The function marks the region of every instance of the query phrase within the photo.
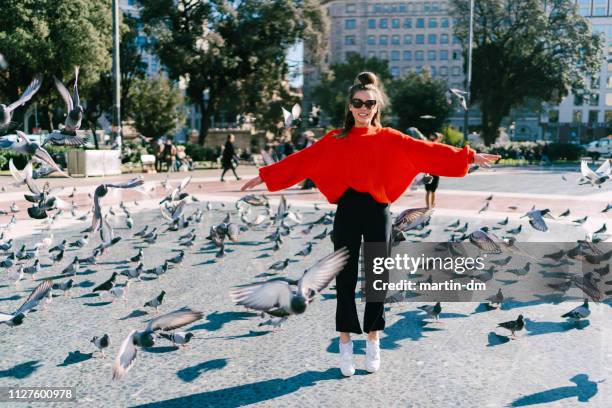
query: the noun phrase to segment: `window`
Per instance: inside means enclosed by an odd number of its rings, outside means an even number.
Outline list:
[[[421,74],[423,72],[423,68],[422,66],[418,66],[415,68],[415,72],[418,74]]]
[[[447,18],[441,18],[440,26],[443,28],[448,28],[449,26],[449,19]]]
[[[461,43],[460,39],[456,36],[453,36],[453,44],[461,44]]]
[[[598,106],[599,104],[599,94],[595,93],[591,93],[589,97],[589,102],[590,106]]]
[[[345,54],[345,60],[347,60],[351,58],[352,57],[359,55],[357,52],[353,51],[347,51]]]
[[[440,50],[440,60],[448,60],[448,50]]]
[[[404,35],[404,44],[412,44],[412,35]]]
[[[374,7],[374,12],[376,13],[380,13],[384,10],[383,9],[381,4],[376,4]]]
[[[356,20],[354,19],[348,19],[346,20],[345,21],[345,29],[355,29],[356,27]]]
[[[597,123],[598,121],[598,117],[599,111],[595,110],[590,110],[588,116],[588,123]]]
[[[412,19],[410,18],[405,18],[403,21],[403,28],[412,28]]]
[[[371,35],[370,34],[367,38],[367,44],[370,45],[374,45],[376,44],[376,40],[375,36]]]
[[[587,16],[590,15],[591,11],[590,9],[591,5],[591,0],[578,0],[579,13],[583,16]]]
[[[407,5],[405,4],[400,4],[399,7],[399,11],[400,13],[404,13],[407,12]]]
[[[356,5],[354,4],[346,4],[346,13],[355,13],[356,11]]]
[[[448,34],[441,34],[440,37],[440,44],[448,44],[449,40]]]
[[[400,20],[395,18],[393,19],[392,20],[392,27],[393,29],[397,29],[400,28]]]
[[[394,61],[399,61],[400,59],[400,52],[398,50],[395,50],[391,51],[391,60]]]
[[[428,21],[428,27],[431,28],[437,28],[438,26],[437,19],[435,18],[430,18]]]
[[[431,66],[430,68],[430,72],[431,76],[437,76],[437,68],[435,66]]]
[[[453,50],[452,55],[452,59],[455,60],[460,60],[461,58],[461,50]]]
[[[434,1],[431,5],[431,11],[434,12],[440,11],[440,7],[439,3],[435,2]]]
[[[423,18],[417,18],[416,28],[424,28],[425,26],[425,19]]]
[[[349,36],[345,36],[345,45],[354,45],[356,44],[355,40],[355,36],[351,36],[353,35]]]
[[[369,51],[368,54],[368,59],[375,58],[376,56],[376,52],[374,51]]]
[[[441,76],[447,76],[448,74],[448,67],[442,66],[444,67],[440,67],[439,72]]]
[[[379,54],[379,58],[383,60],[388,60],[388,55],[387,51],[380,51]]]
[[[579,94],[575,94],[574,97],[574,106],[582,106],[584,103],[584,99],[583,95]]]
[[[572,118],[572,122],[582,122],[582,111],[580,110],[574,110],[573,113]]]
[[[607,0],[593,0],[593,16],[605,16],[607,13]]]
[[[429,50],[427,55],[427,59],[430,61],[436,60],[436,54],[437,54],[435,50]]]
[[[379,38],[379,45],[388,45],[388,36],[386,35],[381,35]]]
[[[427,3],[424,3],[423,7],[423,11],[425,12],[429,12],[430,10],[430,4],[426,2]]]
[[[415,59],[418,61],[422,61],[424,58],[424,52],[419,50],[415,52]]]
[[[399,68],[400,67],[392,67],[391,70],[391,74],[394,78],[395,77],[399,76],[400,73]]]
[[[436,44],[437,42],[437,35],[435,34],[429,34],[428,37],[428,44]]]
[[[380,19],[379,23],[379,27],[382,28],[388,28],[388,21],[385,17],[384,19]]]
[[[452,67],[451,72],[452,75],[455,76],[459,76],[461,74],[460,69],[459,67]]]
[[[605,110],[604,115],[604,120],[607,125],[608,123],[608,127],[612,122],[612,110]]]
[[[409,67],[404,67],[404,75],[408,75],[410,72],[411,68]]]
[[[558,123],[559,121],[559,111],[557,110],[550,110],[548,113],[548,119],[549,123]]]
[[[368,28],[371,29],[375,29],[376,27],[376,19],[368,19]]]
[[[608,106],[612,106],[612,93],[607,93],[605,99],[605,105]]]
[[[406,61],[411,61],[412,59],[412,51],[404,51],[403,54],[403,60]]]
[[[422,34],[417,34],[416,37],[416,44],[424,44],[424,35]]]

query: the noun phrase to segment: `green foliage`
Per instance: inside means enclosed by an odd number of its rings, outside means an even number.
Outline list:
[[[261,100],[271,100],[283,86],[282,82],[288,70],[286,59],[287,50],[298,40],[303,39],[316,51],[323,43],[322,39],[326,30],[319,2],[315,0],[252,0],[236,1],[140,0],[142,7],[141,19],[146,25],[146,29],[156,41],[151,45],[173,80],[185,79],[187,84],[186,92],[189,99],[200,106],[202,117],[199,142],[203,145],[210,123],[210,119],[222,109],[232,113],[258,113],[267,106]],[[209,97],[207,105],[203,99],[203,94],[206,89]]]
[[[579,14],[574,0],[475,0],[474,17],[473,69],[471,93],[471,102],[479,104],[482,114],[483,139],[487,145],[493,144],[499,134],[499,127],[503,118],[509,114],[511,108],[522,105],[528,98],[544,101],[557,102],[571,90],[584,90],[587,84],[584,79],[598,74],[601,61],[602,36],[592,33],[589,21]],[[469,2],[465,0],[453,0],[454,15],[457,19],[456,35],[467,45],[469,17]]]
[[[153,148],[150,146],[143,146],[140,142],[128,141],[123,143],[123,147],[122,162],[124,163],[128,162],[133,163],[140,163],[142,155],[153,154]]]
[[[0,101],[14,101],[36,74],[43,74],[43,85],[34,99],[39,102],[42,125],[46,128],[50,127],[50,114],[54,109],[52,102],[61,109],[65,108],[53,83],[53,75],[61,79],[66,83],[74,78],[74,65],[80,65],[79,89],[86,100],[86,89],[98,80],[100,73],[109,70],[111,65],[111,58],[109,51],[111,44],[111,9],[109,0],[4,0],[0,9],[0,48],[8,63],[8,69],[0,72]],[[20,121],[25,110],[22,108],[17,111],[16,121]]]
[[[366,59],[357,54],[352,54],[345,63],[332,64],[330,70],[322,80],[320,85],[313,91],[313,98],[316,104],[320,105],[323,112],[330,118],[331,124],[335,127],[342,127],[347,110],[348,98],[348,90],[352,86],[357,75],[363,71],[370,71],[375,73],[381,81],[384,89],[388,89],[391,79],[387,61],[374,58]]]
[[[219,147],[207,147],[197,144],[187,144],[185,150],[186,154],[191,157],[195,161],[215,161],[220,154],[220,150]]]
[[[465,143],[464,134],[457,129],[451,126],[448,126],[443,129],[444,138],[443,143],[455,146],[463,147]]]
[[[182,105],[182,95],[180,90],[173,88],[168,79],[161,76],[156,76],[146,79],[136,79],[131,90],[132,109],[129,113],[134,121],[134,125],[138,132],[147,137],[157,138],[173,130],[177,127],[177,122],[181,122],[184,118],[183,112],[179,109]]]
[[[474,149],[479,152],[497,154],[501,155],[503,159],[524,159],[531,163],[538,163],[544,153],[552,161],[562,160],[573,161],[577,161],[583,155],[585,151],[584,147],[576,144],[564,143],[549,143],[542,141],[536,142],[512,142],[499,146],[474,146]]]
[[[451,112],[451,108],[447,102],[446,97],[446,93],[447,87],[445,82],[441,80],[434,80],[426,73],[422,75],[412,72],[400,79],[394,80],[390,89],[390,97],[392,101],[392,106],[393,112],[398,118],[398,124],[400,129],[404,131],[412,126],[416,127],[426,136],[434,132],[440,130]],[[435,118],[421,118],[424,116],[432,116]]]

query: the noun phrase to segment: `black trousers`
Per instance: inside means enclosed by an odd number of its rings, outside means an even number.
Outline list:
[[[349,251],[349,258],[348,262],[336,278],[337,303],[336,316],[336,331],[362,334],[356,309],[355,292],[358,279],[358,263],[362,237],[365,242],[384,242],[389,245],[392,224],[389,209],[389,204],[380,203],[374,200],[370,194],[348,189],[339,200],[333,226],[334,247],[335,251],[346,246]],[[363,328],[363,332],[383,330],[385,326],[384,309],[384,302],[366,302]]]

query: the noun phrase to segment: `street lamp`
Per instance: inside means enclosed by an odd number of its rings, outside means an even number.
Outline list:
[[[119,0],[113,0],[113,83],[113,97],[112,134],[114,138],[114,147],[120,151],[122,147],[122,137],[120,107],[120,75],[119,44],[120,40],[119,27]]]
[[[466,87],[466,93],[465,97],[466,101],[466,106],[470,107],[470,91],[471,87],[472,67],[472,54],[473,32],[474,6],[474,0],[470,0],[470,14],[469,21],[468,44],[467,66]],[[464,112],[464,130],[465,135],[469,135],[469,111],[467,108]]]

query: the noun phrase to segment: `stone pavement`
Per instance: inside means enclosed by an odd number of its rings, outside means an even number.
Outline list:
[[[187,250],[184,263],[160,278],[131,284],[127,303],[111,301],[108,295],[92,296],[90,288],[129,266],[124,261],[143,247],[147,269],[176,254],[179,236],[186,231],[163,233],[154,245],[132,237],[134,231],[162,223],[156,206],[163,192],[160,188],[146,195],[131,191],[108,195],[104,200],[104,209],[123,200],[134,214],[135,228],[127,230],[121,216],[110,218],[122,240],[97,265],[74,276],[77,285],[71,297],[56,296],[47,311],[29,314],[23,325],[12,329],[0,324],[0,386],[76,386],[79,407],[149,406],[172,407],[303,406],[496,407],[533,405],[549,407],[610,407],[612,372],[612,308],[609,303],[591,304],[591,317],[581,325],[568,324],[559,316],[579,304],[578,298],[558,304],[506,302],[500,310],[483,311],[477,303],[444,303],[440,323],[429,323],[412,302],[389,305],[386,315],[387,327],[381,339],[382,367],[378,374],[367,374],[364,369],[365,336],[354,336],[357,374],[345,380],[339,376],[337,335],[334,330],[335,293],[328,289],[303,315],[290,319],[277,333],[258,326],[258,315],[232,304],[226,292],[234,286],[260,280],[257,276],[278,260],[293,259],[285,274],[294,278],[333,248],[327,239],[315,244],[309,258],[295,256],[312,237],[330,226],[318,226],[307,236],[298,230],[287,237],[280,251],[270,251],[271,246],[264,238],[270,231],[246,231],[237,243],[228,243],[226,257],[219,259],[205,239],[208,229],[234,208],[231,202],[242,195],[238,188],[255,169],[240,168],[241,182],[217,182],[219,171],[196,172],[189,190],[202,201],[188,205],[187,214],[211,201],[214,210],[205,214],[195,245]],[[599,190],[577,185],[576,171],[500,168],[468,175],[465,179],[442,179],[432,223],[432,241],[448,238],[442,228],[457,219],[470,222],[470,230],[509,217],[511,226],[523,225],[522,241],[576,240],[610,220],[610,214],[600,212],[612,200],[609,186]],[[167,292],[162,314],[186,306],[204,312],[204,319],[186,328],[196,335],[188,348],[178,350],[160,338],[154,348],[139,350],[134,366],[122,381],[111,381],[111,363],[124,337],[132,330],[144,327],[152,312],[142,305],[163,290]],[[20,206],[17,223],[4,237],[18,236],[13,248],[24,242],[29,248],[49,233],[39,232],[42,222],[25,219],[21,189],[11,188],[0,196],[0,209],[7,209],[13,200]],[[315,211],[312,204],[325,202],[319,192],[294,189],[283,192],[292,206],[299,207],[307,222],[318,219],[331,205]],[[550,208],[555,216],[570,207],[570,220],[551,221],[549,233],[535,232],[520,216],[534,204],[539,208]],[[4,312],[16,309],[35,285],[28,276],[18,287],[5,282],[0,283],[0,310]],[[88,195],[102,179],[52,179],[52,185],[78,185],[74,199],[80,216],[92,205]],[[38,279],[56,277],[75,255],[88,256],[97,242],[92,242],[85,248],[67,252],[63,261],[53,266],[45,250],[39,258],[45,267]],[[77,239],[88,223],[62,218],[53,229],[54,242]],[[519,313],[525,316],[526,328],[511,342],[496,324],[516,318]],[[106,360],[93,355],[92,336],[109,333],[111,342]],[[397,213],[406,206],[423,206],[423,191],[410,191],[391,208]],[[491,191],[494,195],[488,211],[477,214]],[[589,218],[581,227],[570,221],[587,214]],[[163,180],[166,175],[146,175],[146,181]],[[175,185],[185,174],[170,174]],[[364,305],[358,301],[358,311],[361,319]],[[1,216],[0,224],[5,224],[10,216]],[[127,180],[131,174],[110,179]],[[2,176],[0,186],[11,182]],[[276,201],[281,193],[268,194]]]

